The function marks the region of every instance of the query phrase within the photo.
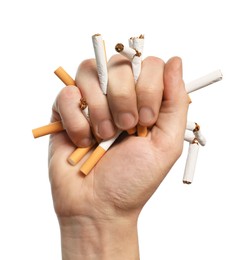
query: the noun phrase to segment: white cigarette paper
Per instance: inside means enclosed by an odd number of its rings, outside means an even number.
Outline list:
[[[129,39],[129,46],[134,49],[137,53],[134,57],[132,61],[132,65],[134,77],[135,82],[137,81],[141,71],[142,55],[143,50],[144,46],[144,37],[145,36],[141,35],[138,37],[133,37]]]
[[[118,52],[122,55],[127,58],[128,58],[131,62],[137,53],[135,50],[129,47],[124,46],[122,43],[118,43],[115,48],[117,52]]]
[[[198,156],[199,146],[198,142],[195,141],[189,144],[188,154],[186,162],[184,174],[183,179],[183,183],[187,184],[191,184],[193,180],[195,170],[196,166],[197,158]]]
[[[192,131],[186,130],[184,136],[184,140],[190,143],[192,143],[195,138],[195,136]]]
[[[190,93],[197,90],[207,86],[216,82],[222,80],[223,76],[221,71],[219,70],[215,70],[217,71],[211,72],[211,73],[204,76],[191,82],[187,84],[186,85],[186,89],[187,93]]]
[[[122,132],[120,129],[113,138],[105,141],[103,141],[98,145],[101,147],[106,151],[110,148],[111,144],[112,145]]]
[[[107,94],[108,77],[107,62],[106,53],[103,39],[101,35],[100,34],[96,34],[92,36],[92,40],[95,54],[97,66],[97,70],[100,83],[100,86],[102,90],[103,94]]]

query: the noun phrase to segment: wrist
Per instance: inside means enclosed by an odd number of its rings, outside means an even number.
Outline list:
[[[112,219],[94,219],[87,217],[73,216],[75,217],[63,217],[59,218],[60,229],[61,233],[62,253],[63,260],[97,259],[114,260],[138,260],[139,258],[137,227],[137,218],[132,217],[126,218],[124,217]]]

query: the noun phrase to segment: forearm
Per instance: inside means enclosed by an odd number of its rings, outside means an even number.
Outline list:
[[[72,217],[70,218],[59,218],[61,234],[62,252],[62,260],[84,260],[88,259],[97,260],[137,260],[139,259],[138,238],[137,233],[137,221],[129,219],[118,219],[109,221],[103,220],[95,221],[89,218]]]

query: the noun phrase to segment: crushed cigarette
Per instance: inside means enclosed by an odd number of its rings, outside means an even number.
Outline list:
[[[200,125],[195,122],[196,123],[188,121],[187,120],[187,124],[186,129],[187,129],[193,132],[195,137],[198,141],[201,144],[199,145],[205,146],[206,144],[206,139],[202,133],[200,129]]]

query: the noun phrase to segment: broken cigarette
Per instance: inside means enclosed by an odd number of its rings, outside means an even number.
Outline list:
[[[119,135],[123,132],[119,130],[115,136],[113,138],[106,141],[102,141],[93,152],[91,155],[84,163],[81,167],[80,170],[83,174],[88,175],[93,168],[106,152],[119,136]]]
[[[199,144],[196,138],[189,144],[189,146],[188,153],[186,162],[184,174],[183,179],[183,183],[187,184],[191,184],[193,180],[194,174],[195,171],[198,154],[199,148]]]
[[[91,145],[85,148],[76,148],[74,152],[67,158],[69,159],[67,159],[70,164],[74,166],[75,165],[89,152],[94,145],[94,144]]]
[[[138,37],[131,37],[129,40],[129,47],[124,46],[122,43],[118,43],[115,47],[115,50],[127,58],[131,61],[134,78],[134,79],[136,83],[141,72],[142,54],[144,46],[144,37],[145,36],[141,35]],[[138,124],[137,129],[135,128],[130,129],[127,131],[129,134],[133,134],[137,131],[138,136],[142,137],[146,137],[148,132],[146,127]]]
[[[108,80],[108,76],[107,61],[105,48],[104,41],[101,35],[102,34],[96,34],[92,36],[92,39],[95,56],[98,76],[101,89],[104,95],[106,95],[107,91]],[[78,148],[72,153],[68,159],[68,162],[72,165],[76,165],[83,157],[94,145],[91,145],[91,146],[87,148],[85,152],[83,149],[86,149],[85,148]],[[89,116],[88,107],[86,106],[83,111],[84,114],[86,118],[89,122]],[[95,137],[98,143],[101,142],[101,141],[96,135]]]
[[[221,71],[220,70],[216,70],[216,71],[210,73],[200,78],[190,82],[191,83],[186,84],[186,89],[187,93],[190,93],[197,90],[202,88],[219,81],[222,80],[223,76]]]
[[[76,84],[72,77],[61,67],[60,67],[58,68],[54,71],[54,72],[57,77],[67,86],[75,86]]]
[[[92,36],[92,40],[94,49],[97,67],[98,76],[99,78],[100,86],[102,90],[103,94],[107,94],[108,76],[107,61],[105,48],[104,41],[101,35],[100,34],[96,34]]]
[[[193,133],[195,137],[202,146],[205,146],[206,144],[206,139],[201,132],[200,127],[200,125],[195,122],[193,122],[187,121],[187,124],[186,129],[187,129],[193,132]]]
[[[46,125],[32,130],[32,131],[34,138],[36,138],[50,134],[56,133],[65,130],[63,127],[63,126],[61,121],[57,121]],[[75,85],[75,82],[69,74],[61,67],[58,67],[54,72],[56,75],[66,86]]]
[[[52,123],[51,123],[47,125],[37,128],[33,129],[32,131],[34,138],[36,138],[50,134],[52,134],[65,130],[63,126],[61,121],[57,121]]]
[[[192,131],[190,131],[186,129],[184,136],[184,140],[190,143],[192,143],[195,138],[195,136]]]

